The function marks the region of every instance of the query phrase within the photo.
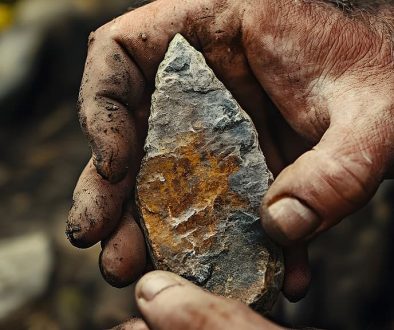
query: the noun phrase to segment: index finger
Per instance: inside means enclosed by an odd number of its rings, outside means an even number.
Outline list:
[[[161,10],[160,15],[156,15],[158,8],[147,6],[113,21],[104,26],[91,35],[89,42],[89,51],[79,97],[79,114],[82,127],[91,145],[96,172],[91,164],[83,173],[74,195],[74,206],[70,212],[68,231],[71,242],[75,245],[83,247],[90,246],[106,238],[116,227],[121,216],[121,208],[125,199],[130,198],[130,193],[134,185],[135,175],[142,157],[142,145],[145,137],[150,104],[150,96],[157,67],[164,56],[168,42],[177,32],[182,32],[187,16],[187,9],[194,10],[193,6],[187,2],[158,1]],[[172,17],[177,24],[173,26],[168,17]],[[156,35],[149,42],[147,37]],[[145,19],[150,15],[152,20]],[[153,17],[156,24],[152,24]],[[200,5],[205,1],[199,1]],[[104,178],[100,178],[97,172]],[[127,175],[127,179],[122,179]]]
[[[153,90],[154,78],[159,64],[163,58],[169,42],[177,32],[188,33],[184,28],[189,12],[196,9],[188,1],[179,3],[172,1],[157,1],[120,17],[105,25],[92,34],[89,40],[89,49],[79,99],[80,108],[79,115],[82,128],[88,138],[93,154],[93,160],[98,172],[106,179],[113,183],[120,181],[128,173],[131,161],[135,172],[139,163],[136,159],[136,154],[142,154],[142,147],[147,127],[150,103],[150,97]],[[198,1],[201,5],[204,1]],[[151,16],[151,20],[146,19]]]
[[[137,131],[136,123],[129,109],[140,102],[145,83],[142,73],[125,52],[121,45],[107,36],[107,31],[111,25],[103,27],[89,37],[89,49],[79,97],[79,115],[81,126],[89,141],[92,151],[94,165],[102,176],[112,182],[119,182],[128,172],[132,155],[136,153],[138,148]]]

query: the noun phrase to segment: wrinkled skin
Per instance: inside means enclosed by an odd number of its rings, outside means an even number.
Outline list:
[[[92,159],[83,172],[74,193],[74,202],[67,224],[67,235],[74,246],[87,248],[102,240],[103,249],[100,259],[100,267],[105,278],[114,286],[124,286],[134,281],[145,271],[147,262],[143,236],[134,219],[134,212],[126,202],[130,200],[141,159],[155,75],[169,42],[176,33],[181,33],[191,44],[202,52],[210,66],[252,118],[260,134],[260,143],[270,168],[277,178],[262,202],[263,226],[273,239],[285,247],[286,272],[283,292],[292,301],[304,295],[310,279],[306,246],[312,238],[336,224],[344,217],[362,207],[372,196],[383,179],[392,173],[394,153],[394,95],[393,54],[393,7],[382,5],[374,14],[345,12],[330,4],[316,1],[288,0],[253,0],[247,1],[225,0],[159,0],[118,18],[97,30],[90,38],[88,56],[80,93],[80,121],[92,148]]]

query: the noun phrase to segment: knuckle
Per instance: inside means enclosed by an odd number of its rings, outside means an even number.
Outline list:
[[[91,46],[94,42],[96,38],[96,36],[95,32],[91,32],[88,37],[88,48],[92,47]]]
[[[97,28],[96,33],[99,33],[102,37],[103,38],[107,38],[114,39],[118,37],[124,29],[123,24],[125,22],[124,18],[125,16],[124,15],[115,18],[102,26],[98,29]]]
[[[99,40],[108,39],[110,36],[110,32],[113,25],[113,21],[112,21],[103,25],[97,29],[93,32],[94,40]]]
[[[88,39],[88,48],[89,50],[93,49],[97,46],[101,47],[116,36],[117,32],[117,19],[115,19],[103,25],[94,31],[89,34]]]
[[[369,198],[376,187],[376,178],[370,173],[373,173],[373,163],[366,153],[358,152],[354,152],[352,153],[340,153],[336,155],[330,155],[324,154],[324,167],[320,167],[318,170],[318,176],[323,183],[333,192],[341,202],[347,204],[353,208],[361,205]]]
[[[101,177],[106,180],[113,184],[119,183],[124,179],[127,174],[129,170],[128,161],[128,157],[122,157],[118,155],[114,156],[112,149],[108,150],[101,148],[93,147],[93,163]]]

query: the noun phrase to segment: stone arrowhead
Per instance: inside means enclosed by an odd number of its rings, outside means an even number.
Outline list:
[[[137,181],[137,203],[141,217],[141,221],[155,268],[174,272],[217,294],[237,299],[261,311],[269,310],[275,301],[282,285],[283,269],[281,250],[270,241],[263,231],[259,219],[259,205],[272,180],[272,176],[268,169],[262,152],[259,147],[256,130],[251,120],[207,65],[201,53],[197,51],[180,35],[176,35],[170,45],[165,58],[159,67],[156,79],[156,90],[153,95],[148,135],[145,146],[145,155]]]

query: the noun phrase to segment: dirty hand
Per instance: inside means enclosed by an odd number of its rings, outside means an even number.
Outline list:
[[[89,140],[93,156],[81,176],[76,188],[67,226],[68,237],[75,246],[88,247],[103,241],[100,265],[104,277],[113,285],[122,286],[136,280],[145,270],[146,256],[143,236],[134,219],[134,210],[127,206],[141,159],[156,71],[175,33],[181,33],[191,44],[202,52],[210,66],[252,118],[259,132],[261,145],[271,171],[278,176],[262,202],[263,226],[273,239],[285,246],[286,273],[283,290],[289,299],[296,299],[304,293],[309,281],[306,244],[310,239],[339,222],[342,218],[358,209],[369,200],[392,166],[394,154],[394,84],[391,21],[393,8],[380,7],[379,15],[344,11],[331,4],[319,1],[261,0],[248,1],[226,0],[159,0],[118,18],[97,30],[90,38],[88,56],[79,99],[81,125]],[[271,100],[278,110],[270,109]]]
[[[245,305],[239,302],[214,295],[205,291],[182,278],[169,272],[156,271],[146,275],[138,282],[135,293],[137,305],[142,315],[143,319],[133,319],[111,330],[190,330],[217,329],[236,330],[240,329],[247,330],[279,330],[284,328],[275,325],[250,309]]]

